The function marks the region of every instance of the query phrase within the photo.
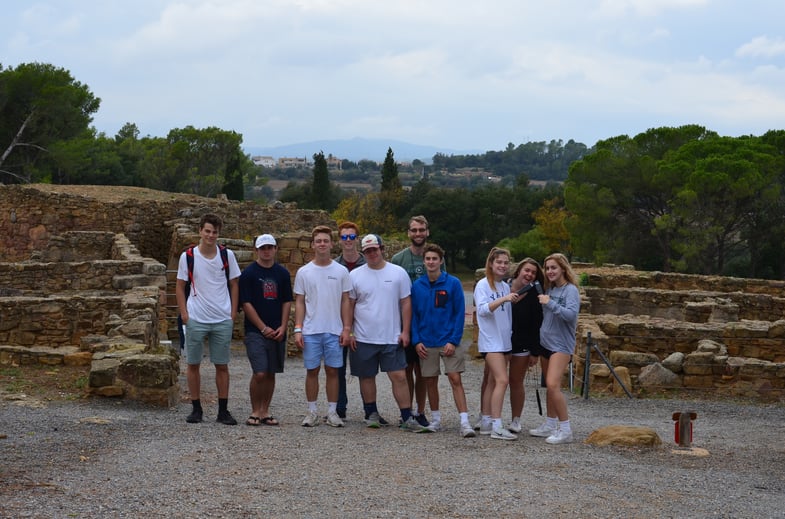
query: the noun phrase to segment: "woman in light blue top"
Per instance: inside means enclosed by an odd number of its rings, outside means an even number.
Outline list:
[[[548,360],[543,359],[543,368],[546,374],[546,385],[547,417],[546,422],[537,428],[529,431],[532,436],[546,437],[546,442],[552,444],[570,443],[573,439],[568,413],[567,403],[561,389],[562,378],[575,348],[577,323],[580,306],[580,296],[575,276],[567,259],[563,254],[555,253],[547,257],[544,262],[545,279],[545,293],[538,297],[543,309],[543,320],[540,330],[540,344],[552,353]]]

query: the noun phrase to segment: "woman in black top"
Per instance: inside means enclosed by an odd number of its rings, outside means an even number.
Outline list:
[[[531,258],[525,258],[516,266],[511,283],[511,292],[522,291],[522,297],[512,305],[512,354],[510,359],[509,368],[510,399],[512,420],[508,428],[512,432],[519,433],[522,428],[520,421],[522,414],[525,400],[524,379],[526,372],[531,365],[535,364],[544,351],[540,344],[540,328],[543,318],[542,306],[539,302],[537,296],[544,280],[543,272],[538,262]]]

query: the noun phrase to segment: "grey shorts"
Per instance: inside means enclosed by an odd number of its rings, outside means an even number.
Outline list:
[[[253,371],[255,373],[282,373],[284,370],[284,366],[286,354],[286,341],[276,341],[266,338],[260,333],[250,332],[246,332],[245,339],[246,352]]]
[[[385,372],[403,370],[406,368],[406,358],[403,347],[399,344],[385,344],[385,345],[365,343],[357,341],[356,346],[356,350],[350,352],[351,375],[363,378],[371,377],[375,377],[379,371]]]

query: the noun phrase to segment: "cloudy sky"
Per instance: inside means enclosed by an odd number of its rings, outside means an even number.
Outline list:
[[[785,129],[785,8],[780,0],[548,0],[133,0],[4,1],[0,23],[0,62],[5,67],[38,60],[67,69],[103,101],[93,122],[98,130],[113,136],[125,122],[135,122],[143,135],[164,136],[171,128],[215,126],[243,134],[245,146],[275,146],[322,139],[381,138],[454,149],[500,150],[510,143],[571,138],[591,146],[598,140],[623,134],[632,136],[653,127],[699,124],[725,135],[761,134],[770,129]]]

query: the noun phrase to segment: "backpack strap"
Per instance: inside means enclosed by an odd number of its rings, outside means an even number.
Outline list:
[[[187,267],[188,273],[188,284],[186,292],[186,299],[190,296],[191,288],[196,286],[194,284],[193,278],[194,264],[194,251],[195,245],[191,245],[185,250],[186,256]],[[194,289],[194,296],[195,294],[195,287]]]
[[[191,245],[186,250],[186,259],[189,279],[187,288],[186,297],[190,296],[191,289],[193,289],[193,295],[196,295],[193,273],[194,269],[194,249],[197,245]],[[228,250],[226,246],[218,244],[218,247],[224,270],[227,283],[227,288],[230,278],[228,254]]]
[[[223,270],[224,270],[227,282],[228,284],[230,275],[229,269],[228,250],[226,246],[219,244],[218,246],[223,265]]]

